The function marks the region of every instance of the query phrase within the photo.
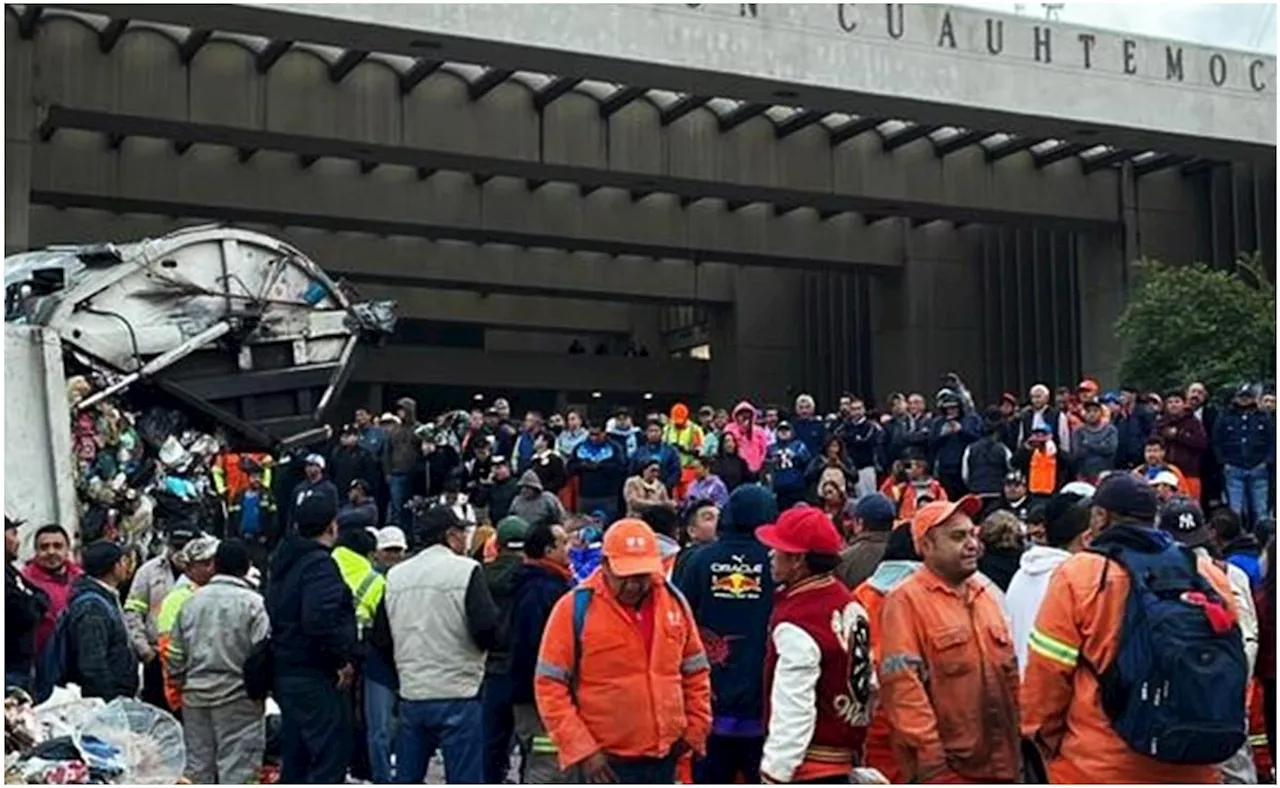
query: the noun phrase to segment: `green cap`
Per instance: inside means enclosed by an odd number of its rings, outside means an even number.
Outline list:
[[[528,523],[521,517],[512,515],[504,518],[498,523],[497,532],[497,542],[500,547],[515,548],[521,548],[529,527]]]

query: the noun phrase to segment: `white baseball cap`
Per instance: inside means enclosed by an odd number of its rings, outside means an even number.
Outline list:
[[[1175,489],[1179,488],[1179,482],[1177,476],[1170,471],[1165,470],[1158,473],[1155,477],[1150,480],[1150,485],[1154,486],[1163,484]]]
[[[305,460],[305,465],[314,465],[323,470],[326,466],[325,458],[319,454],[314,453],[307,456]]]
[[[404,533],[402,529],[396,526],[386,526],[379,530],[377,536],[377,549],[381,550],[398,548],[404,550],[408,549],[407,541]]]

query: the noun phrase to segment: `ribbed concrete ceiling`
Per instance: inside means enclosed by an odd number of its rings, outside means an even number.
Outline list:
[[[182,49],[186,61],[207,41],[230,41],[251,50],[267,68],[288,49],[308,50],[328,62],[333,80],[339,81],[364,58],[384,63],[398,73],[406,90],[435,70],[447,71],[466,81],[475,99],[508,80],[531,89],[540,106],[571,90],[597,100],[603,115],[612,114],[633,101],[646,100],[661,110],[665,123],[703,106],[717,116],[722,133],[756,116],[769,119],[779,139],[815,124],[825,129],[835,144],[864,133],[877,133],[887,152],[920,139],[929,139],[937,156],[946,156],[973,145],[981,146],[989,163],[1027,150],[1038,168],[1072,157],[1079,159],[1084,174],[1130,162],[1139,176],[1177,165],[1198,168],[1206,163],[1187,156],[1118,148],[1101,142],[1091,146],[1059,140],[1030,138],[994,130],[922,125],[905,119],[863,117],[853,113],[821,113],[794,106],[757,104],[724,97],[708,97],[593,80],[567,79],[544,73],[493,69],[483,65],[432,60],[385,53],[371,53],[306,42],[285,42],[233,32],[201,30],[140,20],[113,19],[100,15],[33,5],[6,5],[7,10],[17,15],[26,31],[33,31],[42,15],[74,17],[98,31],[103,51],[109,51],[124,30],[132,27],[152,29],[171,37]]]

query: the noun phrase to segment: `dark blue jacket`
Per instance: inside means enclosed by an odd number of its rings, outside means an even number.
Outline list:
[[[357,662],[359,657],[355,611],[352,595],[328,549],[313,540],[290,535],[280,546],[272,558],[269,584],[265,601],[271,624],[271,646],[277,674],[306,674],[319,673],[332,678],[345,664]]]
[[[927,457],[930,451],[930,439],[933,417],[926,412],[917,417],[906,414],[895,417],[885,429],[884,439],[886,467],[899,460],[908,448],[915,448]]]
[[[792,423],[796,438],[803,442],[807,448],[811,457],[817,456],[822,453],[822,448],[827,436],[827,430],[822,420],[815,418],[804,419],[796,418]]]
[[[512,685],[511,701],[515,704],[530,704],[534,702],[533,682],[541,638],[552,608],[558,599],[573,586],[570,581],[545,567],[526,563],[517,570],[509,626],[509,673]]]
[[[836,423],[835,432],[841,439],[845,447],[846,454],[855,469],[870,467],[882,468],[884,464],[882,455],[883,445],[883,431],[879,424],[869,418],[865,418],[860,422],[843,421]]]
[[[1123,469],[1133,468],[1141,465],[1145,462],[1144,453],[1146,444],[1154,425],[1154,412],[1147,406],[1136,406],[1130,414],[1118,416],[1111,421],[1116,427],[1118,435],[1118,446],[1115,461],[1115,467]]]
[[[733,491],[720,523],[718,540],[693,552],[675,582],[688,601],[700,629],[711,667],[713,715],[755,721],[763,719],[763,669],[774,589],[767,548],[754,537],[754,528],[777,519],[777,506],[773,494],[759,484],[746,484]]]
[[[945,472],[956,474],[960,472],[964,451],[967,446],[981,438],[981,420],[976,414],[968,413],[959,418],[961,430],[943,435],[942,429],[951,422],[943,417],[936,417],[931,426],[930,439],[931,453],[934,459],[935,475]]]
[[[646,441],[639,444],[634,453],[631,464],[631,472],[635,475],[640,475],[645,464],[654,460],[658,461],[660,465],[660,478],[669,491],[673,489],[679,484],[681,476],[681,463],[679,454],[671,444],[660,442],[656,444],[651,444]]]
[[[514,455],[512,467],[520,473],[528,469],[532,461],[534,450],[535,436],[531,433],[521,431],[516,439],[514,447]]]
[[[776,491],[803,491],[806,486],[805,473],[813,456],[802,440],[793,438],[788,444],[776,443],[767,450],[765,465],[772,479],[772,488]]]
[[[1270,417],[1256,408],[1244,410],[1233,407],[1217,419],[1212,436],[1212,446],[1215,454],[1221,464],[1246,469],[1251,469],[1265,463],[1273,462],[1275,453],[1275,431]]]
[[[615,442],[607,439],[597,445],[589,438],[578,445],[568,463],[569,473],[578,475],[580,482],[579,495],[583,498],[607,498],[620,496],[627,468],[622,449]]]

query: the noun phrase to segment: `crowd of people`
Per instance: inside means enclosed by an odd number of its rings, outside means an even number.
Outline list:
[[[789,408],[751,404],[636,414],[620,407],[608,418],[530,412],[517,424],[506,401],[421,421],[411,398],[376,417],[367,409],[292,464],[303,469],[296,482],[269,456],[225,455],[214,469],[227,509],[218,533],[171,528],[163,552],[134,570],[128,552],[107,538],[82,546],[73,561],[71,536],[55,523],[34,530],[35,558],[16,568],[18,518],[6,516],[6,685],[35,691],[72,680],[86,697],[138,696],[182,718],[193,782],[244,782],[259,769],[264,749],[263,701],[270,695],[282,712],[281,782],[421,782],[438,751],[450,783],[843,782],[884,778],[892,782],[1255,782],[1268,776],[1274,743],[1274,390],[1242,384],[1219,406],[1200,383],[1159,395],[1083,381],[1074,391],[1038,385],[983,409],[954,374],[934,396],[891,394],[880,410],[850,394],[827,416],[804,394]]]

